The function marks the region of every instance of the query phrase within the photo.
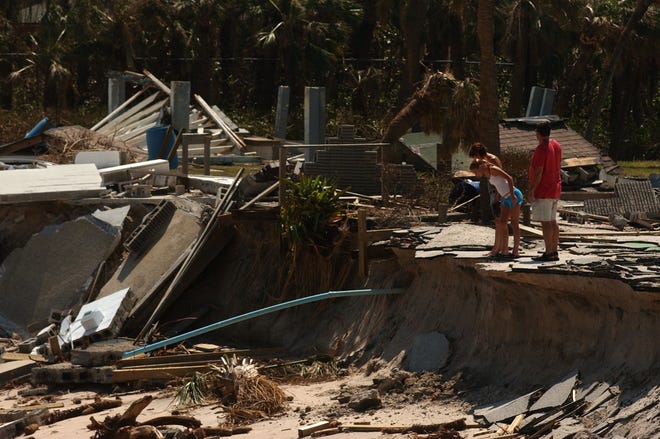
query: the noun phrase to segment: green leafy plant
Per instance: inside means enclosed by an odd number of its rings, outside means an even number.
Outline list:
[[[175,396],[175,405],[178,407],[184,407],[200,405],[204,404],[206,401],[206,394],[208,390],[208,374],[194,372],[194,373],[190,380],[185,383],[178,391]]]
[[[335,183],[321,176],[311,177],[302,176],[300,181],[283,180],[288,191],[284,205],[281,210],[280,215],[284,235],[293,245],[300,244],[312,244],[323,245],[327,244],[331,233],[331,224],[337,217],[340,211],[340,197],[342,192],[338,191]]]

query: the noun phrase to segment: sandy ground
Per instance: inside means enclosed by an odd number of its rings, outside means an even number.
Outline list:
[[[337,380],[306,385],[282,385],[281,388],[292,398],[285,413],[251,425],[252,429],[249,433],[235,436],[248,439],[255,438],[290,439],[298,437],[298,427],[333,418],[344,424],[366,423],[382,426],[407,426],[415,424],[434,424],[448,422],[463,418],[470,424],[475,424],[468,412],[469,407],[455,398],[433,399],[421,394],[418,401],[413,403],[385,404],[381,408],[369,410],[361,413],[340,408],[336,399],[341,389],[367,387],[373,383],[373,378],[358,373]],[[169,388],[151,392],[118,394],[124,404],[120,407],[89,415],[83,415],[40,428],[31,435],[34,439],[45,438],[92,438],[95,433],[87,428],[91,416],[101,422],[107,416],[123,413],[131,402],[147,394],[154,396],[154,401],[137,417],[138,422],[170,414],[175,410],[173,401],[174,389]],[[91,401],[98,395],[113,399],[113,394],[96,393],[101,389],[75,390],[52,391],[51,403],[63,403],[64,407],[50,410],[65,410]],[[179,414],[194,416],[201,421],[203,426],[217,426],[224,418],[222,409],[216,403],[188,410],[179,410]],[[37,402],[44,403],[43,397],[23,398],[17,395],[18,390],[31,387],[27,385],[1,393],[0,410]],[[356,438],[367,439],[389,437],[409,437],[398,434],[385,435],[380,432],[349,432],[332,435],[337,438]],[[462,432],[463,437],[469,438],[482,429],[475,428]]]

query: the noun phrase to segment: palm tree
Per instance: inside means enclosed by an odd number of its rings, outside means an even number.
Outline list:
[[[480,48],[479,91],[480,100],[479,115],[481,141],[488,146],[489,150],[498,156],[500,151],[498,117],[498,108],[496,66],[496,60],[494,50],[494,0],[479,0],[478,6],[477,23],[478,35]]]
[[[403,161],[416,164],[418,159],[399,143],[398,139],[413,126],[419,123],[426,133],[436,133],[444,135],[439,156],[456,151],[461,144],[471,143],[478,136],[477,119],[479,102],[478,91],[471,81],[457,81],[450,73],[436,72],[427,74],[422,86],[415,92],[406,105],[390,122],[381,141],[392,145],[392,149],[383,156],[383,162],[396,163]]]
[[[301,96],[304,86],[326,84],[328,79],[333,76],[349,36],[350,23],[357,21],[358,16],[352,8],[353,2],[346,0],[270,0],[256,10],[260,15],[263,25],[257,36],[257,41],[260,47],[265,48],[276,47],[279,75],[292,90],[292,96]]]
[[[590,140],[592,139],[595,125],[600,116],[602,107],[609,92],[610,85],[612,81],[617,66],[620,61],[624,50],[635,28],[640,22],[646,12],[655,0],[637,0],[635,7],[626,24],[621,33],[614,51],[610,57],[603,74],[596,101],[592,107],[592,111],[586,126],[584,135],[585,139]]]

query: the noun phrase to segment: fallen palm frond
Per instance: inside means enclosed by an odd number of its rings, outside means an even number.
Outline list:
[[[226,408],[229,423],[238,424],[265,418],[282,410],[286,404],[287,399],[284,393],[275,382],[264,376],[260,375],[255,365],[244,359],[240,364],[234,355],[232,358],[224,357],[222,366],[212,366],[216,373],[214,390],[218,393]]]
[[[203,404],[219,398],[227,414],[227,421],[229,425],[251,422],[267,417],[282,410],[286,406],[287,397],[275,382],[260,374],[252,360],[244,359],[240,362],[235,355],[222,357],[222,365],[211,365],[211,370],[206,373],[196,372],[191,379],[182,386],[175,396],[176,406],[187,406]]]
[[[175,395],[175,405],[178,407],[186,407],[204,404],[206,401],[206,395],[208,386],[207,379],[208,374],[204,373],[195,372],[190,380],[183,385]]]
[[[264,373],[268,376],[279,381],[291,382],[302,381],[308,382],[313,381],[321,381],[330,379],[334,379],[342,373],[341,369],[337,364],[336,360],[329,356],[318,355],[307,359],[294,361],[283,363],[272,364],[260,368],[260,371]]]

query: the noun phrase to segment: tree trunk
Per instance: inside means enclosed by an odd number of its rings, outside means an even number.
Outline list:
[[[592,108],[592,112],[585,129],[584,138],[590,142],[593,138],[593,132],[596,124],[601,114],[601,111],[608,94],[617,65],[621,58],[623,51],[627,44],[629,37],[633,30],[640,21],[650,6],[656,0],[638,0],[633,12],[622,31],[608,64],[604,70],[602,80],[596,100]]]
[[[479,85],[480,99],[480,130],[482,143],[486,144],[489,150],[498,156],[500,152],[497,91],[496,62],[494,51],[494,0],[479,0],[478,5],[477,27],[480,49],[480,81]]]
[[[414,89],[416,83],[422,79],[423,75],[423,71],[420,62],[423,58],[425,53],[424,32],[429,4],[429,0],[420,0],[414,1],[410,0],[404,3],[401,13],[401,28],[403,35],[405,59],[405,73],[402,78],[402,83],[399,92],[399,102],[404,102]]]
[[[579,53],[563,86],[558,93],[558,100],[556,106],[556,111],[559,116],[570,117],[570,103],[571,97],[575,96],[584,79],[594,53],[594,48],[593,44],[582,44],[579,49]]]

